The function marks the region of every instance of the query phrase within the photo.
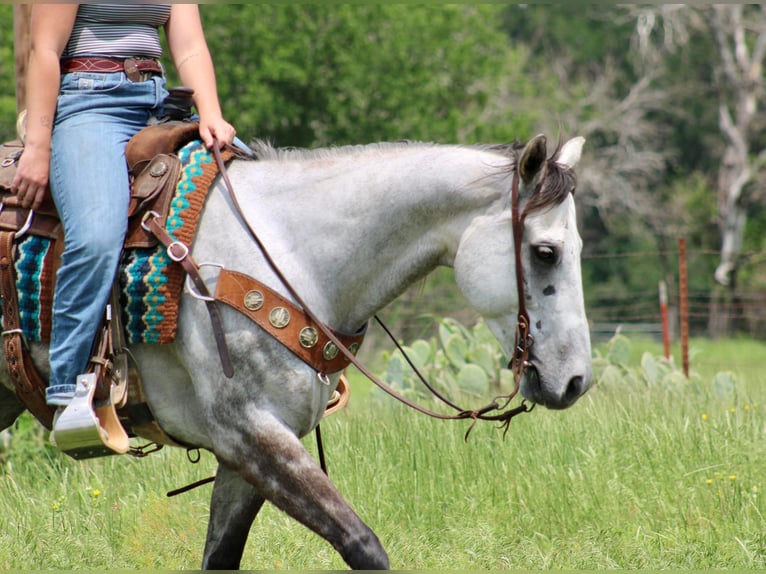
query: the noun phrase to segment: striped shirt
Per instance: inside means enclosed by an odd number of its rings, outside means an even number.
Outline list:
[[[96,3],[94,4],[80,4],[69,40],[62,57],[87,56],[99,56],[122,57],[140,56],[158,58],[163,54],[158,29],[168,21],[171,4],[106,4]]]

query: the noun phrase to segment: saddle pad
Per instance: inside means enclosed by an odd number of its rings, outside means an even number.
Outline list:
[[[179,302],[185,276],[182,266],[170,260],[162,244],[152,248],[124,250],[119,272],[123,317],[128,343],[171,343],[176,335]],[[166,228],[171,237],[191,247],[206,195],[218,171],[214,158],[201,141],[197,140],[186,145],[177,153],[181,163],[181,173],[166,221]]]
[[[54,271],[55,250],[53,241],[47,238],[32,236],[26,236],[17,242],[14,262],[16,277],[19,318],[21,328],[28,341],[49,341],[51,328],[53,291],[55,282]]]
[[[171,343],[176,337],[179,300],[184,280],[183,268],[169,259],[163,246],[158,247],[124,250],[118,272],[123,319],[128,343]],[[51,307],[53,296],[53,241],[42,237],[28,236],[18,240],[15,261],[21,327],[28,341],[50,341]],[[171,203],[166,226],[172,238],[191,246],[207,192],[218,172],[214,158],[201,141],[193,141],[177,152],[181,163],[181,174]]]

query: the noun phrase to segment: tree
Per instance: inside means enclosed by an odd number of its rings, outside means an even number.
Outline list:
[[[706,147],[714,152],[709,168],[717,205],[717,214],[719,262],[713,275],[719,287],[714,289],[707,330],[711,336],[725,336],[737,328],[738,310],[741,306],[740,295],[742,279],[757,279],[757,274],[742,275],[748,257],[744,252],[762,249],[765,244],[758,230],[763,228],[763,192],[766,175],[763,169],[766,152],[760,151],[764,146],[763,126],[766,118],[763,113],[764,81],[762,75],[763,60],[766,55],[766,10],[762,5],[714,5],[710,7],[690,9],[686,11],[688,25],[696,30],[698,37],[708,37],[709,47],[705,62],[706,74],[700,75],[696,99],[701,94],[709,95],[711,115],[715,122],[709,131],[718,135],[717,140],[708,140]]]
[[[720,78],[719,125],[725,144],[718,175],[719,222],[721,239],[720,262],[714,276],[720,284],[730,287],[729,291],[716,296],[711,314],[709,331],[714,335],[727,334],[731,331],[730,320],[733,314],[729,311],[737,301],[737,272],[744,239],[747,219],[747,195],[752,192],[751,186],[766,158],[765,151],[754,157],[752,150],[756,127],[764,94],[763,63],[766,56],[766,6],[715,5],[706,12],[707,21],[715,39],[720,64],[717,70]]]
[[[737,259],[742,249],[747,214],[745,197],[748,186],[766,159],[766,151],[753,158],[752,147],[754,132],[764,94],[763,62],[766,55],[766,5],[745,7],[737,4],[713,5],[706,14],[708,23],[715,39],[719,57],[718,75],[721,88],[719,100],[719,126],[725,142],[718,178],[718,190],[721,236],[721,250],[720,263],[715,273],[716,280],[724,286],[732,282],[737,268]]]
[[[643,47],[642,54],[648,64],[664,71],[664,85],[683,84],[683,89],[678,91],[683,105],[675,120],[676,131],[681,126],[695,124],[696,141],[688,139],[683,147],[703,158],[702,168],[710,174],[717,200],[717,215],[720,258],[714,273],[715,280],[726,288],[714,290],[708,330],[713,337],[729,334],[738,296],[737,280],[746,233],[748,214],[763,186],[763,166],[766,161],[766,152],[754,153],[764,144],[763,131],[764,116],[761,110],[764,96],[763,62],[766,55],[766,5],[718,4],[706,7],[668,5],[640,8],[636,20]],[[702,66],[679,66],[679,62],[689,63],[688,51],[697,54]]]
[[[3,142],[15,138],[15,127],[17,104],[15,79],[17,74],[15,66],[14,53],[14,23],[13,19],[14,5],[0,5],[0,134]]]
[[[402,139],[468,142],[506,137],[523,121],[516,116],[503,126],[484,121],[487,103],[502,77],[516,77],[512,57],[515,52],[498,26],[499,7],[486,5],[336,4],[256,4],[201,6],[208,41],[217,64],[222,103],[241,133],[268,139],[282,146],[312,146]]]

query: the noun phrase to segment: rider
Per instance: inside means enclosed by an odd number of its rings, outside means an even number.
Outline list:
[[[182,84],[193,89],[201,139],[209,148],[215,139],[231,145],[236,130],[223,118],[218,98],[214,68],[204,35],[198,5],[129,3],[119,4],[34,4],[32,10],[32,46],[28,71],[26,145],[12,186],[23,207],[39,208],[48,184],[64,228],[65,246],[55,286],[50,354],[50,381],[46,397],[49,405],[64,406],[73,399],[76,377],[85,371],[97,331],[104,314],[126,232],[129,195],[125,148],[130,138],[146,125],[151,116],[160,115],[166,92],[163,71],[157,59],[163,54],[158,29],[164,27],[170,54]]]

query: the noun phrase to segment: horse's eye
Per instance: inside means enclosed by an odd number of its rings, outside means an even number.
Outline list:
[[[533,247],[534,253],[537,259],[541,261],[546,263],[553,264],[557,262],[558,257],[557,252],[555,248],[549,245],[538,245]]]

